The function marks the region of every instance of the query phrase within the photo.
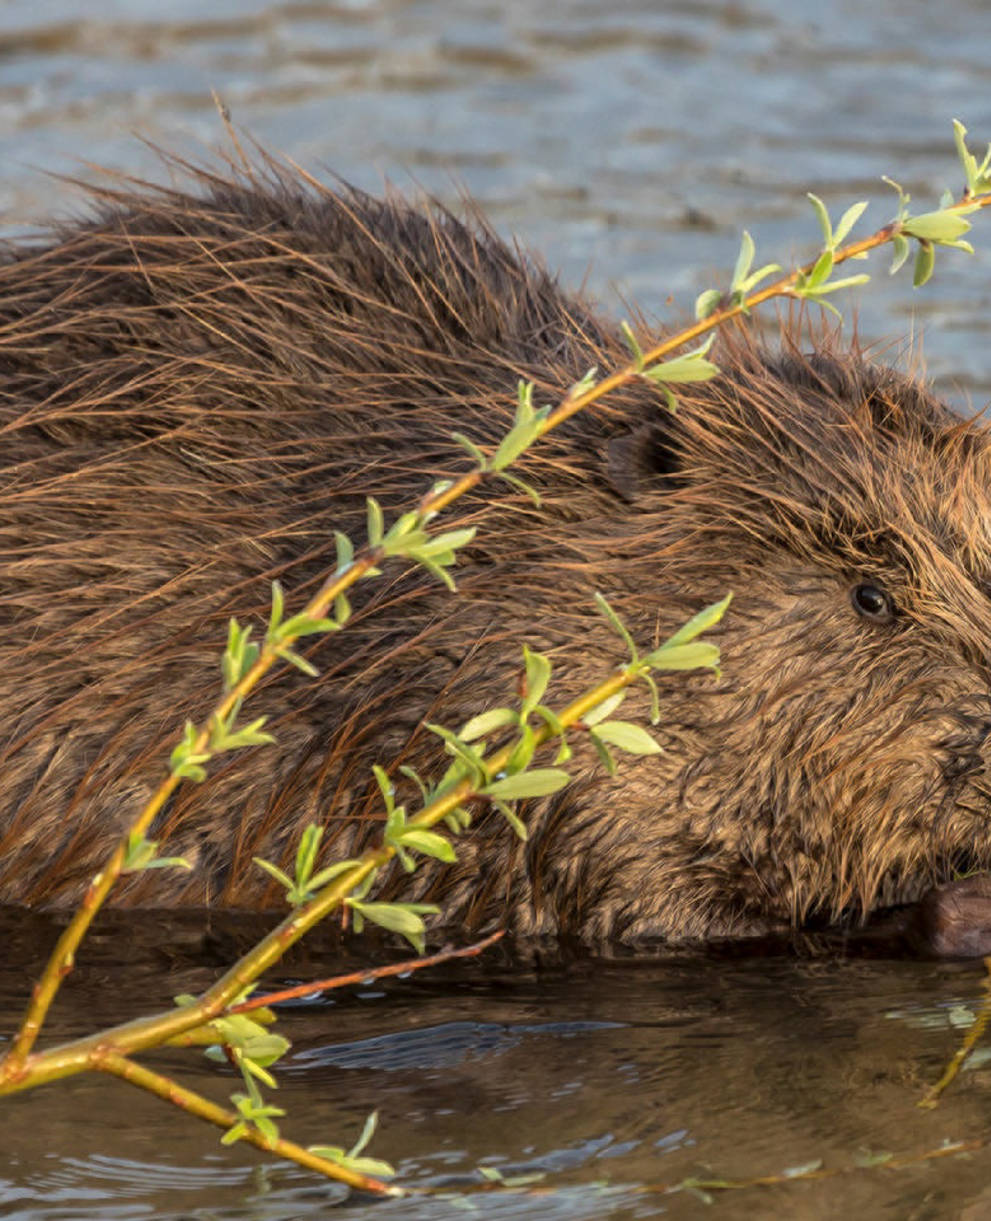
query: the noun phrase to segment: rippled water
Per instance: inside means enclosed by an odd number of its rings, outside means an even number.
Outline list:
[[[927,202],[957,182],[949,119],[960,116],[978,140],[991,132],[991,9],[976,0],[812,3],[808,0],[688,0],[605,5],[593,0],[539,6],[523,0],[289,2],[173,0],[167,7],[140,0],[7,1],[0,9],[0,206],[10,231],[74,206],[72,192],[40,171],[88,174],[80,158],[149,176],[159,172],[154,154],[135,140],[135,131],[172,148],[202,151],[222,138],[210,91],[215,90],[256,138],[315,169],[325,166],[359,184],[377,189],[387,175],[404,186],[417,182],[448,199],[467,187],[503,230],[514,232],[574,284],[583,279],[610,305],[623,296],[662,316],[669,294],[679,309],[732,265],[742,226],[749,226],[769,259],[807,252],[819,232],[803,194],[813,189],[836,208],[859,197],[875,201],[864,224],[889,219],[893,198],[879,178],[888,173]],[[860,305],[865,334],[897,344],[923,330],[931,370],[984,401],[991,383],[980,332],[988,303],[987,241],[974,259],[948,254],[926,292],[913,295],[906,276],[889,283],[882,269]]]
[[[913,1154],[988,1134],[991,1076],[980,1058],[935,1112],[915,1106],[951,1054],[981,994],[981,972],[973,966],[777,958],[736,961],[678,959],[616,963],[585,961],[535,970],[511,964],[494,950],[485,960],[400,980],[381,981],[283,1009],[280,1027],[295,1045],[279,1073],[278,1102],[290,1112],[283,1131],[305,1143],[353,1140],[372,1105],[382,1117],[372,1152],[395,1162],[405,1185],[432,1193],[390,1203],[351,1198],[346,1216],[440,1219],[464,1215],[466,1197],[479,1218],[594,1219],[708,1215],[698,1194],[671,1190],[688,1177],[750,1178],[816,1163],[846,1172],[822,1181],[742,1190],[718,1197],[719,1217],[985,1217],[991,1209],[987,1180],[991,1150],[892,1170],[856,1168],[867,1154]],[[287,1164],[265,1164],[250,1148],[221,1148],[214,1133],[125,1085],[86,1077],[2,1101],[0,1215],[43,1221],[136,1217],[282,1221],[321,1214],[343,1194]],[[51,1033],[64,1038],[169,1004],[172,993],[203,987],[212,976],[188,924],[172,926],[129,917],[97,941],[66,990]],[[32,949],[50,936],[44,921],[33,921],[29,936],[14,937],[9,915],[0,928],[14,955],[0,972],[0,1026],[11,1025]],[[159,1053],[150,1063],[221,1101],[238,1084],[229,1072],[200,1058]],[[547,1176],[535,1187],[479,1195],[480,1167]],[[319,954],[295,967],[307,979],[328,969]],[[211,955],[223,958],[225,939],[214,931]]]
[[[72,187],[42,171],[91,177],[90,161],[142,176],[161,175],[154,152],[131,133],[198,156],[223,139],[211,89],[257,139],[318,172],[324,167],[366,187],[419,184],[453,202],[467,188],[497,223],[619,312],[631,300],[663,320],[690,308],[696,292],[726,276],[745,225],[766,257],[787,260],[814,247],[818,232],[803,192],[814,189],[836,209],[860,197],[873,200],[866,223],[882,224],[893,208],[879,175],[889,173],[925,202],[957,183],[949,119],[961,117],[977,139],[991,136],[991,9],[975,0],[842,2],[525,3],[521,0],[299,2],[100,0],[7,0],[0,8],[0,220],[7,235],[81,207]],[[544,1192],[471,1196],[480,1217],[581,1218],[703,1215],[698,1197],[664,1190],[690,1175],[754,1176],[823,1159],[828,1167],[851,1167],[862,1151],[912,1153],[988,1132],[991,1079],[979,1064],[933,1113],[914,1105],[956,1046],[959,1025],[982,992],[978,968],[906,963],[768,961],[583,964],[536,973],[490,958],[486,962],[294,1008],[283,1021],[295,1044],[280,1091],[289,1133],[305,1141],[347,1141],[373,1105],[382,1112],[374,1153],[394,1160],[409,1185],[473,1184],[477,1165],[549,1173]],[[292,1167],[266,1166],[246,1147],[221,1148],[214,1135],[125,1086],[85,1077],[0,1105],[0,1215],[24,1218],[291,1218],[323,1215],[336,1192]],[[935,279],[921,294],[878,264],[876,280],[856,304],[863,334],[903,352],[911,336],[947,394],[982,406],[991,388],[987,341],[989,222],[977,219],[976,256],[941,254]],[[988,1151],[896,1170],[857,1170],[819,1182],[749,1190],[718,1198],[721,1217],[991,1217]],[[202,956],[177,950],[177,927],[156,927],[157,953],[125,928],[86,953],[56,1012],[55,1032],[66,1037],[158,1004],[213,977]],[[11,1027],[47,926],[15,917],[0,928],[0,1030]],[[444,1218],[462,1213],[435,1197],[390,1205],[351,1201],[349,1215]],[[196,1058],[189,1083],[221,1099],[235,1085],[225,1071]],[[317,954],[298,969],[309,978],[331,969]]]

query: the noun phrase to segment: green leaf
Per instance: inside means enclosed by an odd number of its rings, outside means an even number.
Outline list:
[[[593,366],[588,369],[584,375],[569,388],[568,397],[573,398],[581,397],[588,393],[596,385],[598,370],[598,366]]]
[[[555,712],[545,705],[537,705],[534,710],[535,714],[542,718],[554,735],[563,736],[565,732],[565,728]]]
[[[444,821],[453,834],[460,834],[470,826],[471,820],[471,816],[468,810],[460,806],[444,815]]]
[[[538,426],[534,423],[527,424],[515,427],[503,438],[491,460],[490,469],[499,472],[516,460],[532,443],[538,435]]]
[[[831,250],[825,250],[818,258],[811,271],[804,286],[808,288],[818,288],[828,279],[833,267],[833,254]]]
[[[293,617],[282,624],[279,630],[279,639],[284,639],[334,631],[339,630],[339,625],[336,620],[325,618],[316,619],[303,613]]]
[[[710,289],[702,292],[697,298],[695,304],[695,316],[697,320],[702,321],[717,311],[722,300],[722,293],[717,289]]]
[[[337,862],[319,871],[310,878],[308,882],[309,891],[314,894],[326,886],[342,874],[354,868],[360,862],[357,858],[353,858]]]
[[[259,857],[253,857],[253,862],[267,873],[288,891],[293,889],[294,883],[287,874],[271,862]]]
[[[267,716],[262,716],[243,728],[235,730],[228,725],[220,723],[215,717],[211,719],[210,727],[211,731],[210,742],[211,749],[216,753],[251,746],[273,744],[276,740],[271,734],[262,731],[262,727],[267,721]]]
[[[729,593],[721,600],[706,607],[695,615],[665,641],[656,652],[660,652],[664,649],[688,643],[721,621],[732,600],[733,594]]]
[[[610,721],[597,725],[596,734],[603,742],[635,755],[653,755],[661,753],[661,748],[648,732],[637,724],[623,721]]]
[[[310,662],[288,646],[282,646],[277,651],[277,656],[293,665],[309,677],[319,677],[319,671]]]
[[[909,255],[911,248],[909,241],[902,234],[898,233],[893,236],[892,241],[894,256],[889,272],[890,275],[894,275],[903,266]]]
[[[184,729],[182,741],[172,750],[170,757],[170,773],[179,778],[187,778],[200,783],[206,778],[206,772],[200,764],[208,762],[212,756],[209,751],[196,751],[195,747],[199,735],[195,725],[187,719]]]
[[[440,581],[451,593],[456,592],[456,583],[449,573],[442,566],[442,562],[428,558],[411,555],[410,559],[414,559],[432,575]],[[452,556],[445,562],[454,562]]]
[[[536,489],[515,475],[507,471],[499,472],[500,477],[506,481],[529,498],[536,508],[540,508],[542,504],[542,500],[540,495]]]
[[[388,812],[392,812],[394,808],[394,788],[390,779],[385,771],[380,765],[374,764],[372,767],[373,773]]]
[[[310,1146],[308,1151],[358,1173],[378,1177],[390,1177],[395,1175],[395,1171],[389,1163],[378,1159],[361,1156],[372,1138],[377,1126],[378,1112],[372,1112],[365,1122],[361,1135],[353,1147],[346,1154],[340,1146]]]
[[[264,1068],[276,1063],[292,1045],[288,1039],[280,1035],[266,1031],[247,1040],[243,1050],[253,1063]]]
[[[376,1130],[378,1121],[378,1111],[373,1111],[367,1117],[360,1135],[358,1139],[348,1152],[347,1157],[354,1158],[362,1154],[370,1142]]]
[[[334,600],[334,615],[337,627],[343,627],[351,617],[352,611],[350,603],[346,595],[342,592],[337,595]]]
[[[623,702],[627,693],[625,689],[608,697],[589,711],[582,719],[585,726],[593,726],[604,720]]]
[[[308,823],[303,831],[297,850],[295,868],[297,882],[307,880],[311,875],[316,862],[320,844],[324,833],[324,828],[317,823]]]
[[[418,953],[423,953],[425,926],[420,913],[436,914],[440,910],[436,905],[415,903],[401,904],[378,902],[363,902],[349,897],[345,903],[364,918],[389,931],[400,934],[414,946]]]
[[[139,872],[150,869],[178,867],[189,870],[193,867],[186,859],[178,856],[161,858],[155,856],[158,846],[158,841],[147,840],[140,832],[131,831],[128,837],[127,851],[122,869],[123,873]]]
[[[517,384],[517,408],[515,420],[519,424],[532,422],[537,416],[533,404],[534,383],[520,379]]]
[[[204,768],[191,762],[187,762],[171,769],[173,775],[180,779],[188,779],[195,783],[202,783],[207,777],[207,773]]]
[[[967,149],[965,138],[967,129],[957,120],[953,120],[954,138],[966,179],[968,193],[974,196],[985,195],[991,188],[991,180],[988,173],[991,166],[991,143],[982,162],[978,167],[975,157]]]
[[[972,224],[957,212],[943,211],[937,211],[906,218],[902,223],[902,233],[925,241],[938,243],[957,240],[970,230]]]
[[[815,211],[823,234],[825,252],[831,251],[835,246],[831,222],[825,205],[821,199],[810,191],[807,195]]]
[[[266,1116],[260,1115],[255,1119],[255,1124],[261,1134],[273,1142],[279,1139],[279,1127],[271,1120]],[[280,1112],[282,1115],[286,1112]]]
[[[921,287],[928,281],[932,274],[934,266],[935,248],[930,241],[919,241],[913,276],[913,287]]]
[[[551,768],[544,768],[505,777],[494,781],[480,790],[481,794],[506,801],[546,795],[557,791],[566,786],[571,780],[569,773],[561,769]]]
[[[242,629],[235,618],[230,618],[227,645],[221,661],[225,691],[230,691],[252,667],[260,652],[258,646],[249,642],[252,629],[248,626]]]
[[[967,129],[959,120],[953,119],[952,123],[956,148],[967,182],[968,190],[974,193],[974,186],[976,175],[976,160],[967,148],[966,139]]]
[[[749,231],[743,230],[741,244],[731,281],[731,293],[738,292],[744,279],[750,271],[755,253],[755,245]]]
[[[471,542],[477,532],[477,527],[473,527],[449,531],[430,537],[423,543],[411,548],[409,553],[416,559],[433,558],[448,552],[452,553]]]
[[[607,746],[598,735],[595,729],[590,732],[590,738],[601,762],[610,775],[615,775],[617,770],[616,762]]]
[[[896,223],[903,220],[907,214],[908,206],[912,197],[902,189],[900,184],[887,176],[882,176],[882,180],[898,193],[898,210],[895,219]]]
[[[454,848],[444,836],[432,831],[415,828],[410,828],[403,831],[398,839],[403,846],[448,863],[453,863],[456,859],[456,854]]]
[[[864,212],[868,206],[868,201],[860,201],[850,206],[843,214],[833,233],[833,245],[834,249],[842,243]]]
[[[626,644],[632,661],[636,661],[638,657],[638,652],[631,635],[617,614],[606,599],[600,592],[596,591],[594,595],[594,599],[601,612],[605,615],[613,627]]]
[[[272,601],[267,638],[273,641],[275,633],[282,621],[284,609],[284,592],[279,581],[275,580],[271,583]]]
[[[699,350],[652,366],[643,370],[642,375],[654,382],[675,384],[698,383],[714,379],[720,372],[719,367],[712,362],[702,357]]]
[[[519,721],[519,714],[508,708],[496,708],[471,718],[461,730],[458,736],[464,741],[469,742],[485,737],[501,729],[517,725]]]
[[[526,842],[528,838],[528,832],[525,825],[510,805],[503,801],[495,800],[492,802],[507,821],[514,832],[521,841]]]
[[[399,538],[417,532],[421,524],[421,513],[417,510],[413,510],[402,513],[387,533],[387,537]]]
[[[392,1165],[384,1160],[374,1158],[350,1157],[337,1147],[315,1145],[308,1148],[310,1152],[355,1173],[374,1178],[394,1177],[396,1172]]]
[[[720,652],[717,646],[704,642],[696,641],[689,644],[674,646],[664,646],[642,660],[653,669],[668,671],[678,671],[705,668],[718,669],[720,658]]]
[[[369,545],[373,547],[379,546],[382,542],[384,530],[384,518],[380,503],[373,497],[368,496],[366,500],[367,512],[367,537]]]
[[[522,725],[520,738],[514,748],[505,768],[506,774],[514,774],[524,771],[529,765],[535,752],[537,744],[536,736],[532,728],[525,721]]]
[[[826,283],[814,288],[810,288],[799,294],[807,297],[833,312],[838,314],[834,307],[824,301],[820,300],[821,296],[867,283],[870,279],[869,274],[859,274]]]
[[[341,575],[350,567],[353,562],[354,549],[351,541],[346,535],[339,531],[334,532],[337,565],[336,570],[337,575]]]
[[[398,770],[401,774],[412,780],[418,788],[421,798],[425,804],[428,800],[428,790],[426,785],[416,769],[409,765],[399,765]]]
[[[483,757],[480,753],[453,733],[442,726],[432,723],[427,723],[426,727],[433,733],[442,738],[448,751],[465,764],[475,785],[488,783],[489,778],[488,769]]]
[[[548,685],[551,673],[551,663],[545,655],[531,650],[524,644],[525,677],[525,692],[521,712],[521,719],[525,721],[541,701]]]
[[[644,361],[643,352],[639,343],[628,322],[622,319],[620,326],[625,341],[630,351],[633,358],[632,363],[637,372],[643,371]]]
[[[477,445],[464,435],[458,432],[452,432],[450,435],[453,440],[470,455],[479,468],[483,473],[487,468],[487,460],[483,452]]]
[[[750,275],[741,283],[739,291],[745,296],[751,293],[760,282],[772,274],[782,271],[781,265],[775,263],[771,263],[761,267],[759,270]],[[748,309],[743,312],[749,313]]]

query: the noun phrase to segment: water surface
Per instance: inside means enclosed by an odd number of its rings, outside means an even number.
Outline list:
[[[991,1150],[891,1170],[855,1168],[867,1154],[915,1154],[988,1133],[991,1074],[979,1058],[935,1112],[915,1105],[952,1053],[983,989],[977,966],[779,957],[734,961],[686,957],[620,962],[582,960],[536,968],[513,963],[496,949],[484,959],[398,980],[378,981],[282,1009],[280,1027],[294,1045],[279,1074],[284,1133],[304,1142],[348,1143],[374,1105],[381,1115],[373,1152],[394,1162],[405,1185],[442,1193],[387,1203],[351,1197],[344,1215],[429,1219],[462,1216],[466,1197],[482,1218],[633,1218],[710,1215],[698,1194],[671,1190],[688,1178],[749,1178],[818,1163],[848,1171],[836,1178],[731,1192],[717,1198],[718,1216],[747,1218],[769,1216],[982,1217],[990,1207]],[[215,1133],[122,1083],[83,1076],[7,1100],[0,1164],[0,1212],[26,1219],[133,1217],[283,1220],[321,1214],[344,1193],[287,1164],[267,1163],[248,1147],[222,1148]],[[209,950],[195,947],[192,926],[136,917],[99,937],[57,1006],[51,1034],[63,1038],[170,1004],[172,994],[203,987],[214,974],[207,958],[224,958],[227,934],[214,936]],[[231,1073],[196,1054],[157,1053],[148,1062],[220,1102],[238,1085]],[[15,1018],[30,950],[26,938],[0,974],[0,1025],[8,1029]],[[547,1176],[536,1188],[477,1195],[481,1167]],[[328,958],[318,952],[293,964],[293,979],[327,972]],[[44,922],[32,921],[33,945],[51,936]]]

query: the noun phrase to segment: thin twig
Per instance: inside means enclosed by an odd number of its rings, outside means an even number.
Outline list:
[[[922,1109],[934,1109],[942,1094],[955,1079],[967,1059],[983,1036],[991,1018],[991,957],[985,957],[984,962],[986,974],[983,984],[986,994],[979,1011],[965,1033],[960,1046],[940,1078],[916,1104]]]
[[[118,1077],[155,1095],[206,1122],[227,1130],[239,1122],[239,1116],[166,1077],[139,1064],[111,1048],[104,1048],[93,1055],[91,1067]],[[402,1188],[390,1185],[323,1158],[288,1140],[268,1137],[252,1125],[247,1125],[240,1139],[263,1151],[277,1155],[356,1189],[380,1195],[401,1196],[406,1194]]]
[[[285,1001],[309,996],[343,987],[362,984],[383,978],[408,974],[452,960],[477,956],[484,950],[504,937],[506,931],[500,930],[465,948],[448,948],[431,955],[371,969],[367,969],[318,981],[307,983],[249,999],[227,1010],[226,1014],[240,1014]]]

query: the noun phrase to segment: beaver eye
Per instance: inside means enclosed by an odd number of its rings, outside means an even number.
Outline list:
[[[894,618],[894,607],[893,602],[889,594],[879,586],[869,583],[862,583],[853,587],[851,591],[851,600],[854,607],[861,616],[875,623],[888,623]]]

